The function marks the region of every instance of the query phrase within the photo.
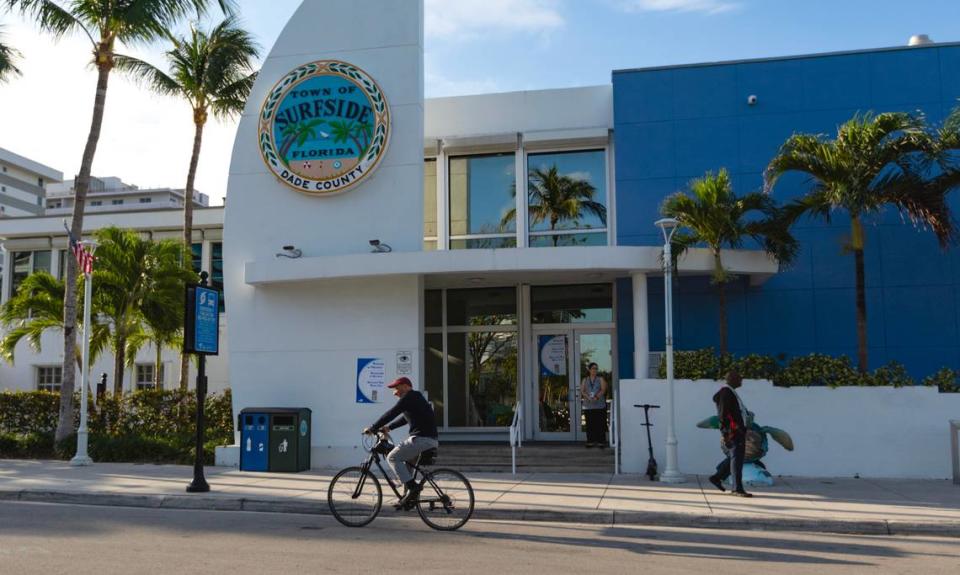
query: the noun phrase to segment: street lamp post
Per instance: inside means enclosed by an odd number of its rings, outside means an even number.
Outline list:
[[[70,462],[71,466],[87,466],[94,463],[88,454],[88,411],[87,407],[89,359],[92,288],[92,267],[83,266],[87,269],[83,269],[85,282],[82,345],[82,366],[80,392],[80,423],[77,435],[77,452]],[[91,260],[98,245],[95,241],[81,242],[81,250],[89,249],[89,256]]]
[[[675,418],[676,414],[675,401],[673,359],[673,324],[672,301],[672,255],[671,242],[679,222],[672,218],[664,218],[654,222],[662,231],[664,240],[663,259],[665,290],[665,331],[666,367],[668,391],[667,412],[666,467],[664,471],[660,476],[660,481],[666,483],[682,483],[687,480],[678,470],[677,440],[675,426]]]

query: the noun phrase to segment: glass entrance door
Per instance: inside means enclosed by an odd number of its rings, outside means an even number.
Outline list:
[[[559,329],[534,330],[534,347],[537,351],[535,363],[538,401],[537,412],[537,424],[535,438],[540,440],[581,441],[586,439],[580,384],[587,375],[588,365],[593,362],[598,363],[598,373],[608,384],[607,398],[611,397],[613,359],[612,350],[612,335],[610,331]]]

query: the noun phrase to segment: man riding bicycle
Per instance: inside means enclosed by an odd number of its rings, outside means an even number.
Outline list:
[[[399,377],[387,386],[399,400],[396,404],[371,425],[363,430],[364,433],[387,432],[409,423],[409,437],[395,446],[387,456],[389,464],[406,489],[398,504],[405,507],[416,500],[420,488],[413,479],[412,470],[406,461],[415,460],[420,453],[438,447],[438,432],[432,407],[420,392],[414,390],[411,381],[406,377]]]

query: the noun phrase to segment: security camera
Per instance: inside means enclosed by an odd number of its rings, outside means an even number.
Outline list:
[[[372,249],[371,252],[374,253],[387,253],[392,251],[392,248],[387,244],[382,242],[378,239],[372,239],[368,242]]]
[[[380,244],[380,240],[378,239],[372,239],[368,241],[370,246],[375,248],[379,246]]]
[[[749,95],[747,99],[747,103],[752,106],[756,104],[758,99],[756,95]]]

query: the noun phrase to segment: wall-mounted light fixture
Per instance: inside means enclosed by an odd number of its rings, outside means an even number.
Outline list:
[[[296,259],[302,257],[302,251],[294,246],[292,245],[284,245],[282,248],[283,251],[277,253],[275,257],[284,257],[292,259]]]
[[[392,248],[387,244],[383,243],[378,239],[372,239],[368,241],[371,248],[371,253],[387,253],[392,251]]]

